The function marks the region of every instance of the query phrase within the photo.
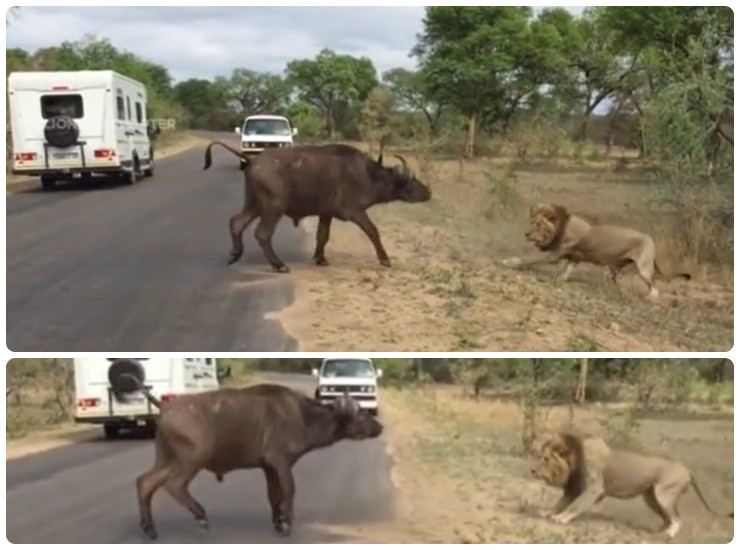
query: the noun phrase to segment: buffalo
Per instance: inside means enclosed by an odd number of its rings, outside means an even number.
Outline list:
[[[227,472],[237,469],[262,468],[266,478],[274,528],[283,536],[289,536],[293,520],[294,481],[291,469],[299,458],[312,450],[329,446],[343,439],[358,440],[378,437],[382,431],[382,424],[370,414],[361,410],[355,401],[347,395],[340,397],[331,405],[324,405],[292,389],[280,385],[262,384],[240,389],[230,388],[184,396],[162,403],[136,378],[139,387],[149,402],[161,410],[155,443],[156,459],[153,468],[136,479],[141,529],[152,539],[158,538],[151,511],[151,502],[154,494],[162,485],[174,499],[188,509],[202,526],[209,527],[205,508],[187,491],[191,480],[202,470],[210,470],[220,482]]]
[[[319,216],[314,262],[320,266],[329,265],[324,252],[333,218],[353,222],[360,227],[374,245],[379,262],[384,266],[390,267],[390,260],[382,244],[378,230],[365,211],[373,205],[398,200],[411,203],[428,201],[431,197],[431,191],[411,173],[403,156],[395,155],[402,163],[402,167],[385,167],[382,162],[382,153],[376,161],[354,147],[342,144],[268,149],[253,159],[224,143],[216,141],[206,146],[204,170],[211,166],[211,150],[214,145],[222,146],[246,162],[244,171],[245,203],[242,211],[231,218],[229,222],[232,244],[228,265],[235,263],[243,254],[242,234],[251,222],[260,217],[255,236],[274,271],[284,273],[290,270],[275,253],[271,242],[276,226],[283,215],[290,217],[296,226],[303,217]]]

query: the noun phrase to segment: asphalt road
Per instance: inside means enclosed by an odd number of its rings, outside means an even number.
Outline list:
[[[210,473],[200,473],[191,486],[191,491],[208,511],[211,527],[207,532],[199,527],[188,511],[176,504],[163,490],[157,493],[152,504],[161,543],[283,543],[288,541],[301,543],[346,542],[353,526],[393,519],[393,492],[390,478],[391,458],[386,454],[384,438],[374,440],[340,443],[304,456],[294,469],[296,482],[295,521],[291,539],[280,538],[272,529],[264,476],[260,470],[232,471],[220,485]],[[134,479],[153,464],[154,453],[153,444],[150,440],[122,440],[110,442],[101,439],[11,461],[6,465],[6,537],[13,543],[134,543],[147,541],[139,530]],[[310,377],[290,376],[276,379],[307,391],[312,387]]]
[[[263,319],[266,312],[282,309],[293,300],[293,287],[287,278],[272,273],[249,229],[245,234],[245,255],[239,263],[227,268],[226,261],[231,244],[227,226],[228,218],[239,210],[243,202],[243,187],[235,158],[218,147],[214,152],[214,167],[204,172],[202,146],[159,161],[154,178],[142,180],[133,186],[92,185],[84,188],[69,186],[47,193],[36,188],[7,196],[7,346],[14,351],[55,352],[292,351],[297,345],[276,322]],[[310,257],[304,232],[294,228],[286,219],[276,231],[274,246],[286,262],[306,262]]]

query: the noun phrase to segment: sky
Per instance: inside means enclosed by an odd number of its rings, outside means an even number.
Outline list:
[[[189,78],[211,78],[221,75],[227,76],[236,68],[282,73],[289,60],[314,57],[322,48],[329,48],[342,53],[370,57],[379,73],[394,67],[414,68],[415,60],[408,55],[416,41],[416,35],[422,31],[423,6],[405,7],[24,7],[11,11],[8,18],[6,47],[21,47],[32,52],[39,48],[57,45],[64,41],[76,41],[88,35],[109,39],[113,45],[168,68],[172,77],[177,81]]]

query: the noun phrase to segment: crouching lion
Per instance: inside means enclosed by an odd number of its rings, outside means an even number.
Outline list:
[[[626,266],[634,262],[641,279],[648,285],[651,299],[657,299],[659,293],[652,282],[655,272],[666,278],[680,277],[691,279],[690,273],[670,274],[660,269],[656,262],[654,241],[650,236],[630,228],[607,225],[593,225],[582,218],[571,214],[563,206],[551,204],[541,204],[530,211],[530,227],[524,236],[546,254],[527,259],[515,257],[503,260],[503,265],[510,267],[524,267],[548,263],[555,263],[565,260],[567,264],[560,276],[563,281],[568,279],[574,266],[581,261],[608,267],[612,280],[616,283],[618,274]]]
[[[572,433],[558,433],[546,441],[541,448],[536,465],[532,470],[532,474],[549,485],[563,489],[563,494],[549,517],[559,523],[565,524],[586,511],[607,496],[624,499],[642,496],[649,507],[663,519],[662,532],[673,538],[678,532],[681,525],[677,508],[678,499],[692,486],[708,511],[713,513],[688,468],[679,462],[655,456],[644,456],[635,453],[611,450],[601,438],[589,436],[582,437]]]

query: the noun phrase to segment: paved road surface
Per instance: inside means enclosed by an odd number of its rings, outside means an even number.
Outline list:
[[[145,541],[139,530],[134,478],[150,467],[153,461],[153,443],[148,440],[122,440],[110,442],[98,440],[16,460],[7,463],[6,523],[8,540],[15,543],[136,543]],[[351,533],[352,526],[391,519],[393,515],[393,496],[390,474],[391,462],[382,437],[371,441],[345,442],[305,455],[294,469],[297,489],[295,507],[296,517],[291,542],[340,542],[347,540],[336,532]],[[208,511],[211,524],[210,531],[203,531],[187,512],[161,490],[154,498],[153,509],[160,536],[159,541],[165,543],[252,543],[287,542],[272,530],[263,474],[259,469],[229,473],[221,485],[209,473],[202,473],[193,482],[191,490]],[[312,386],[308,377],[286,376],[273,379],[307,390]]]
[[[227,219],[239,210],[243,201],[243,188],[235,157],[219,149],[214,152],[214,167],[202,171],[203,147],[198,147],[158,162],[154,179],[145,179],[131,187],[100,186],[45,192],[34,189],[7,196],[7,344],[12,351],[59,352],[86,351],[114,352],[173,351],[291,351],[297,346],[276,321],[264,321],[264,313],[285,307],[293,298],[292,284],[283,276],[272,274],[250,230],[245,234],[245,255],[239,264],[226,268],[226,260],[230,246]],[[309,261],[305,233],[286,222],[276,232],[275,247],[287,263]]]

